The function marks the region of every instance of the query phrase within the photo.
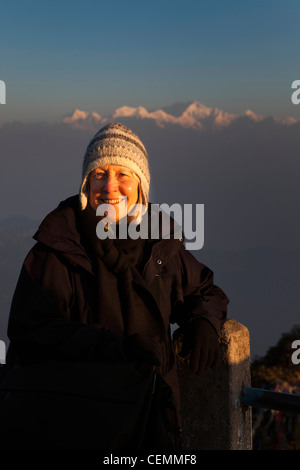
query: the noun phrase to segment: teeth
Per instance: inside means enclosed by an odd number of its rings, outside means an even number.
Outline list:
[[[102,200],[103,202],[109,204],[113,204],[121,202],[122,199],[108,199],[110,200],[105,199],[107,200]]]

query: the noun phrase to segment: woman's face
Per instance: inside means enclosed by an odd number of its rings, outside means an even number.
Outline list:
[[[95,209],[101,204],[110,204],[114,207],[116,215],[116,222],[122,217],[126,215],[131,206],[137,203],[138,197],[138,189],[139,183],[130,170],[125,167],[117,165],[105,165],[92,171],[89,178],[89,201],[92,207]],[[121,212],[124,207],[124,198],[127,198],[126,214]]]

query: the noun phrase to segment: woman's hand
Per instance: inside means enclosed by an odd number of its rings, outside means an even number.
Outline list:
[[[198,375],[201,374],[210,368],[214,369],[218,365],[220,354],[220,347],[217,334],[214,328],[209,321],[200,318],[193,321],[190,326],[190,337],[191,341],[190,348],[190,370]]]

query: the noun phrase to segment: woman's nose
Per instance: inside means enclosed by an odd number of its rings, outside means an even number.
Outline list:
[[[104,186],[104,190],[109,193],[110,192],[116,191],[118,188],[118,181],[115,175],[111,173],[109,174],[108,174],[105,180]]]

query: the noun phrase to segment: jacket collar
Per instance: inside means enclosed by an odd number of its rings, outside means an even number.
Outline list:
[[[82,242],[82,236],[80,232],[79,225],[80,204],[79,195],[74,195],[61,202],[54,210],[47,215],[40,225],[33,237],[35,240],[43,244],[49,248],[58,252],[73,265],[78,265],[93,273],[93,262]],[[165,239],[160,226],[158,239],[149,239],[148,243],[151,243],[156,255],[162,256],[166,260],[175,254],[182,242],[178,237],[176,231],[179,227],[171,217],[169,237]],[[151,211],[156,206],[149,203]],[[152,231],[155,231],[155,227],[152,227]]]

